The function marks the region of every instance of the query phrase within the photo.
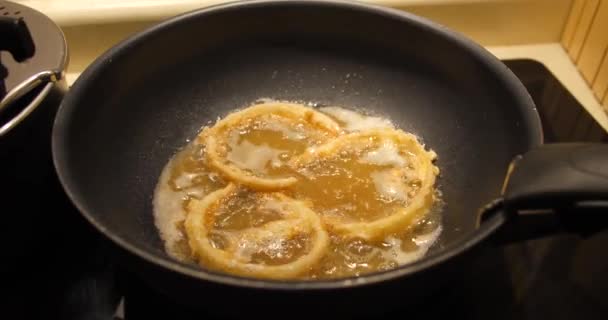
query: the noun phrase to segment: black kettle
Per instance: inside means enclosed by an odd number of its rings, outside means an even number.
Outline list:
[[[53,204],[66,198],[63,194],[53,167],[51,151],[51,134],[55,114],[67,89],[65,72],[68,61],[68,52],[65,38],[61,30],[53,21],[43,14],[28,7],[7,1],[0,1],[0,218],[0,241],[3,245],[3,262],[0,266],[2,272],[21,265],[27,260],[35,259],[45,243],[45,236],[50,227],[49,222],[58,213],[52,212]]]

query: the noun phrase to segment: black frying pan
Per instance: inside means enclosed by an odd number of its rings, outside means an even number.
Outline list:
[[[497,59],[477,45],[444,27],[402,12],[355,3],[319,1],[254,1],[220,6],[185,14],[137,34],[108,51],[85,71],[71,89],[58,112],[53,135],[54,161],[65,190],[89,222],[115,243],[135,271],[153,285],[183,302],[243,315],[294,306],[289,316],[334,311],[375,312],[394,303],[405,304],[431,290],[443,279],[455,276],[459,261],[466,261],[466,253],[493,234],[500,239],[532,236],[529,221],[540,221],[552,231],[562,223],[548,225],[547,221],[562,221],[564,208],[591,216],[592,208],[605,207],[608,196],[607,170],[598,159],[608,159],[607,147],[595,145],[572,145],[537,148],[542,142],[541,124],[532,100],[516,77]],[[159,173],[170,157],[196,135],[203,124],[264,97],[356,107],[388,117],[402,129],[418,134],[439,156],[438,164],[442,173],[439,182],[446,204],[443,214],[444,231],[439,242],[423,260],[394,270],[357,278],[316,282],[265,281],[219,274],[176,262],[166,255],[153,222],[152,195]],[[512,159],[536,147],[535,152],[519,161],[503,194],[501,190]],[[481,223],[477,212],[489,203]],[[532,220],[521,213],[537,213]],[[591,224],[577,224],[579,232]],[[296,305],[314,303],[314,308]]]

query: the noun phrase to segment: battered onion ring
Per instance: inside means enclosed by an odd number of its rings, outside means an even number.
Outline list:
[[[208,263],[222,270],[245,276],[250,276],[279,279],[288,279],[301,275],[306,272],[323,257],[329,243],[329,238],[319,217],[303,203],[290,198],[280,193],[273,193],[274,196],[287,206],[286,216],[289,220],[278,220],[267,223],[259,227],[244,229],[239,235],[227,236],[228,244],[225,250],[216,248],[211,244],[209,236],[213,222],[213,216],[210,210],[220,201],[234,194],[238,188],[235,184],[230,183],[226,188],[218,190],[210,194],[202,200],[191,200],[188,206],[189,213],[185,221],[185,227],[189,241],[189,245],[193,253],[204,260],[198,262],[205,267]],[[235,254],[236,249],[235,242],[244,237],[256,240],[263,240],[266,236],[286,235],[287,237],[304,232],[315,234],[311,237],[312,245],[307,253],[288,263],[280,265],[268,265],[252,263]]]
[[[220,146],[221,142],[219,141],[226,131],[237,126],[245,120],[264,115],[274,115],[299,121],[303,120],[316,130],[319,130],[331,137],[337,136],[340,130],[339,125],[329,117],[310,108],[297,104],[273,102],[256,105],[228,115],[213,126],[208,134],[198,137],[206,147],[209,165],[219,171],[229,179],[257,190],[276,190],[284,188],[294,184],[298,180],[294,177],[280,178],[266,178],[260,177],[237,167],[226,160],[226,151]]]
[[[421,179],[421,184],[417,194],[409,200],[408,206],[398,209],[389,216],[371,221],[359,222],[345,222],[335,218],[324,217],[323,221],[335,232],[345,236],[361,238],[370,241],[380,240],[389,234],[404,230],[426,214],[432,205],[434,198],[434,186],[439,170],[433,163],[437,155],[432,151],[426,151],[415,136],[399,130],[389,129],[372,129],[341,136],[317,148],[312,148],[299,157],[293,159],[291,163],[296,169],[314,161],[320,161],[324,158],[337,156],[342,148],[355,148],[369,144],[369,139],[374,137],[393,140],[399,149],[404,149],[413,154],[414,164],[417,175]]]

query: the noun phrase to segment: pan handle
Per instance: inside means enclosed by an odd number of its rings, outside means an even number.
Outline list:
[[[510,242],[535,238],[559,232],[571,232],[586,236],[608,228],[608,145],[585,143],[545,144],[515,159],[511,164],[503,188],[503,198],[482,209],[481,222],[499,211],[504,216],[505,223],[496,236],[500,242]]]

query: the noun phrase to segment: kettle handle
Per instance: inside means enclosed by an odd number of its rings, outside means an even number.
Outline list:
[[[34,42],[27,26],[23,18],[19,17],[0,17],[0,40],[0,50],[9,51],[12,55],[15,61],[20,62],[24,61],[34,56],[35,52],[35,47]]]

